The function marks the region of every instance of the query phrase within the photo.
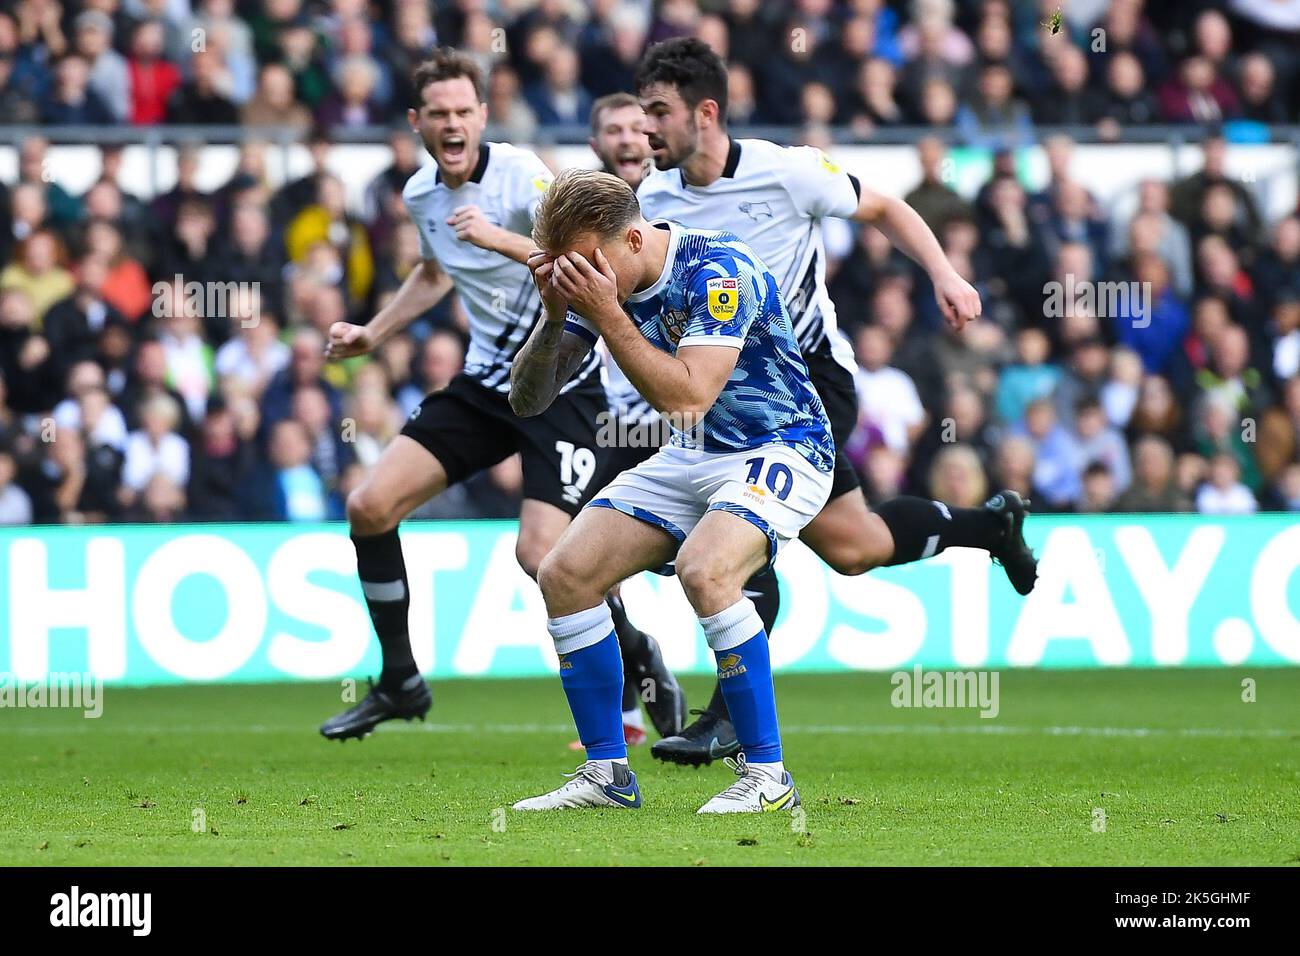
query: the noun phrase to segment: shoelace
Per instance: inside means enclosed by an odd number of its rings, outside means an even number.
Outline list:
[[[600,786],[604,786],[605,780],[596,761],[587,760],[578,769],[570,773],[564,773],[563,776],[570,778],[561,789],[566,789],[587,782]]]
[[[723,763],[737,774],[738,779],[718,795],[719,799],[735,800],[739,801],[748,799],[763,784],[759,773],[750,770],[745,757],[742,752],[735,758],[727,757],[723,758]]]

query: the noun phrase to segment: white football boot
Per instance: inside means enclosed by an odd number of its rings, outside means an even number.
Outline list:
[[[747,763],[742,752],[737,758],[724,758],[724,762],[737,774],[737,780],[698,810],[699,814],[763,812],[787,810],[800,805],[799,795],[788,772],[783,772],[780,780],[765,770]]]
[[[635,774],[623,763],[608,764],[604,761],[588,760],[572,774],[566,774],[570,779],[556,790],[517,802],[512,807],[516,810],[546,810],[613,807],[633,809],[640,808],[642,801]]]

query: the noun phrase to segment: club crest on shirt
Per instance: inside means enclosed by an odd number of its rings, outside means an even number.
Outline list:
[[[767,201],[760,201],[754,202],[748,201],[744,201],[738,204],[739,211],[747,216],[752,220],[757,221],[762,218],[772,218],[773,214],[770,205]]]
[[[672,344],[676,345],[682,336],[689,319],[689,312],[681,309],[670,309],[661,319],[668,338]]]
[[[709,311],[711,316],[720,321],[726,321],[734,318],[737,312],[738,294],[738,280],[734,278],[727,278],[720,277],[707,279],[707,294]]]

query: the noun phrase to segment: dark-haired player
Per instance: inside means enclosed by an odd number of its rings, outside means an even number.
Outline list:
[[[526,261],[532,248],[532,217],[552,177],[537,155],[507,144],[482,142],[487,113],[479,70],[471,57],[441,50],[415,70],[413,84],[417,102],[407,118],[435,162],[415,173],[404,187],[403,200],[420,233],[422,259],[390,302],[366,326],[340,322],[330,327],[328,350],[331,359],[368,353],[456,288],[470,323],[470,344],[463,372],[444,389],[425,398],[360,487],[348,496],[347,511],[363,592],[382,648],[383,666],[379,681],[359,704],[323,723],[321,733],[332,740],[364,736],[383,720],[424,716],[432,696],[416,665],[408,634],[409,587],[397,525],[411,510],[444,489],[519,452],[524,481],[516,556],[526,572],[535,577],[538,565],[598,485],[604,456],[596,440],[600,414],[607,408],[596,355],[584,361],[545,414],[525,420],[515,416],[508,402],[511,363],[541,315],[541,303]],[[661,667],[651,717],[674,729],[680,726],[685,703],[670,672]]]
[[[945,320],[957,327],[980,314],[979,294],[955,271],[930,229],[906,203],[873,191],[814,147],[784,147],[759,139],[733,140],[726,129],[727,73],[722,59],[699,39],[666,40],[648,50],[637,70],[636,89],[656,170],[641,182],[637,195],[646,218],[732,231],[751,247],[777,279],[813,383],[826,407],[837,448],[843,447],[857,420],[852,351],[837,328],[834,306],[826,288],[821,221],[830,215],[876,226],[928,273]],[[953,508],[921,497],[896,497],[870,512],[851,464],[839,453],[829,503],[799,535],[832,569],[847,575],[923,559],[955,546],[983,549],[1002,564],[1015,590],[1027,595],[1036,581],[1036,562],[1021,534],[1028,505],[1013,492],[1003,490],[979,508]],[[700,764],[728,751],[725,742],[734,738],[721,693],[716,691],[707,711],[680,735],[656,742],[652,754],[674,762]]]

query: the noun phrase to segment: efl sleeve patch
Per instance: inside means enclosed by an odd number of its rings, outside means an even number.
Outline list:
[[[552,181],[549,177],[543,176],[537,176],[532,179],[532,186],[539,192],[543,192],[548,188]]]
[[[734,319],[737,314],[739,295],[738,280],[734,278],[709,278],[706,285],[709,314],[716,320],[723,321]]]
[[[832,174],[838,174],[842,171],[841,167],[832,160],[826,153],[819,150],[820,163],[825,170]]]

